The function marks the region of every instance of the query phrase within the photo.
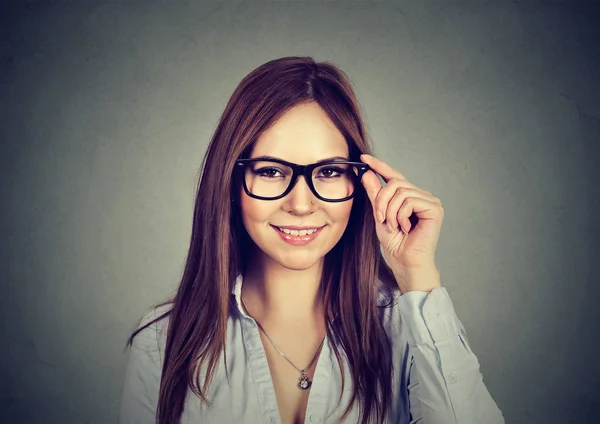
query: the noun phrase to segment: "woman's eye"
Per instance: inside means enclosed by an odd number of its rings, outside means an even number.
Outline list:
[[[321,170],[320,170],[319,174],[322,174],[323,177],[328,178],[333,178],[338,177],[344,174],[344,169],[336,167],[328,167]]]
[[[275,168],[260,168],[262,169],[255,170],[254,173],[259,176],[265,176],[263,177],[273,178],[277,176],[276,173],[281,173],[281,171]]]

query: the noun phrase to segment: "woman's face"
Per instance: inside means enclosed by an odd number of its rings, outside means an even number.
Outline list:
[[[241,211],[243,223],[249,235],[260,250],[259,255],[264,265],[272,261],[288,269],[299,270],[307,269],[320,264],[321,260],[336,244],[344,233],[350,217],[353,199],[342,202],[326,202],[319,199],[312,193],[304,178],[299,177],[292,191],[280,199],[266,201],[252,198],[241,188]],[[345,138],[316,102],[294,106],[269,128],[261,134],[254,146],[250,157],[270,156],[302,165],[314,163],[328,158],[339,157],[349,159],[349,151]],[[294,245],[285,241],[279,230],[274,227],[299,227],[322,228],[313,240],[303,245]]]

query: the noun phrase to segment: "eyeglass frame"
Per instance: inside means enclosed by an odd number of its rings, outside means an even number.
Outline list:
[[[275,162],[292,168],[292,176],[288,188],[281,195],[274,197],[268,197],[258,196],[251,193],[247,186],[245,177],[242,178],[242,183],[245,193],[250,197],[261,200],[277,200],[284,197],[292,191],[298,180],[298,176],[304,176],[306,182],[312,193],[320,200],[333,203],[347,201],[353,198],[357,192],[356,188],[350,196],[340,199],[326,199],[318,194],[313,184],[312,177],[312,173],[315,168],[326,165],[335,164],[346,164],[356,166],[358,170],[358,175],[356,177],[360,183],[362,177],[367,171],[371,169],[368,165],[362,162],[358,162],[341,160],[336,159],[332,160],[327,160],[305,165],[301,165],[286,161],[281,159],[268,157],[270,158],[259,158],[237,159],[235,163],[236,168],[234,170],[244,169],[247,164],[255,162]]]

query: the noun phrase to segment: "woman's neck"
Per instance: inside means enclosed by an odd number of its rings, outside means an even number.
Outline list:
[[[323,259],[310,268],[302,270],[294,270],[286,268],[262,254],[262,257],[254,256],[243,278],[242,297],[253,317],[262,323],[266,321],[277,322],[298,321],[322,321],[324,317],[323,296],[320,284],[321,280]]]

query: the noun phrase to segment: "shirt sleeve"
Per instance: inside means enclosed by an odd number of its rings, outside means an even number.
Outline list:
[[[151,424],[156,422],[156,414],[162,369],[158,344],[156,322],[140,332],[134,338],[129,353],[122,387],[119,424]],[[145,316],[142,322],[146,323],[155,318],[155,313],[151,312]]]
[[[410,361],[408,384],[408,395],[410,406],[411,424],[505,424],[503,414],[494,401],[484,383],[477,358],[470,348],[464,327],[455,313],[452,302],[445,287],[438,287],[429,292],[410,291],[398,297],[403,330],[407,336]]]

